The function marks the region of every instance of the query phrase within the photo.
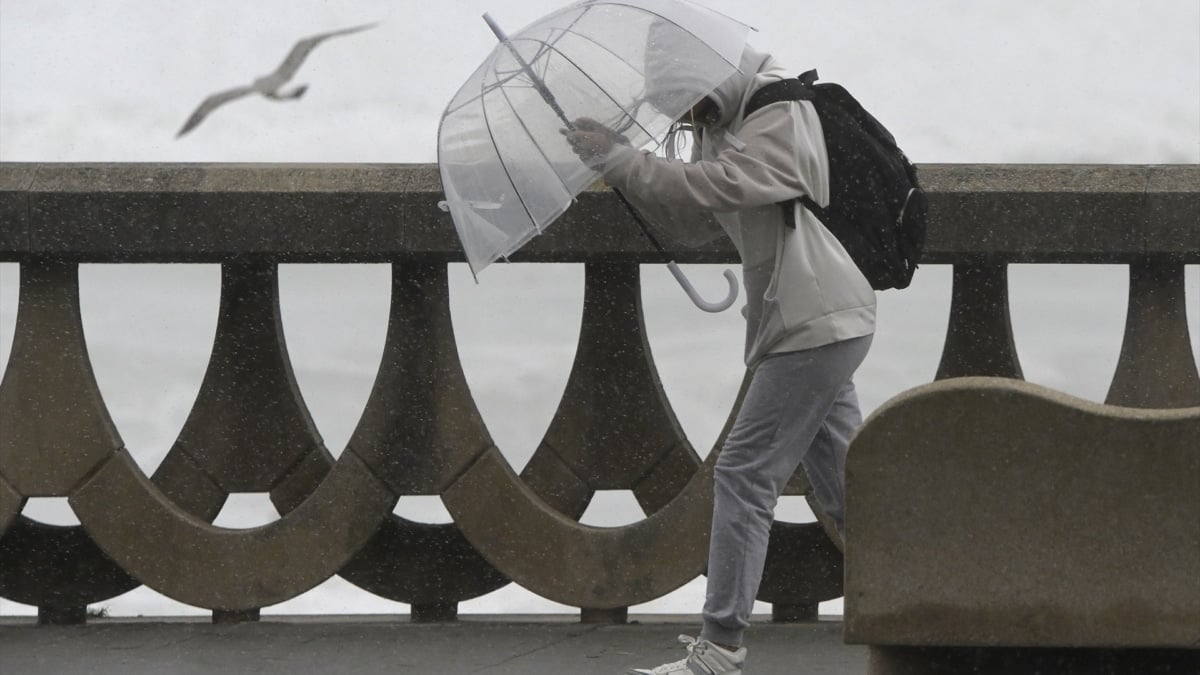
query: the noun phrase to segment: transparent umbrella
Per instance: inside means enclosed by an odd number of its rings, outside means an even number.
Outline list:
[[[443,115],[439,129],[438,158],[445,200],[441,205],[450,212],[469,265],[476,275],[494,260],[508,257],[552,224],[600,174],[576,157],[559,131],[581,117],[592,118],[623,134],[635,148],[656,148],[674,122],[737,71],[750,27],[687,0],[584,0],[551,13],[512,35],[506,35],[488,15],[483,16],[501,41],[452,98]],[[671,271],[700,308],[717,312],[731,305],[737,294],[736,275],[726,270],[729,293],[724,301],[712,303],[703,300],[671,260]],[[675,75],[683,63],[688,72],[668,83],[647,82],[647,64],[662,58],[673,59]],[[625,202],[652,242],[663,251],[631,206]]]

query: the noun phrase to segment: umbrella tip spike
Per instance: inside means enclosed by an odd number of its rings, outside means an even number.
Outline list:
[[[497,22],[491,17],[490,13],[484,12],[482,17],[492,31],[500,41],[507,42],[508,38]]]

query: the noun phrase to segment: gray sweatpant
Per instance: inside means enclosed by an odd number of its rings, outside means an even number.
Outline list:
[[[767,356],[757,366],[736,421],[725,441],[715,467],[713,517],[701,638],[727,645],[740,645],[749,620],[762,576],[774,510],[779,497],[799,465],[803,465],[819,503],[842,532],[844,520],[844,475],[847,446],[862,420],[852,376],[867,354],[873,337],[865,336],[812,349]]]

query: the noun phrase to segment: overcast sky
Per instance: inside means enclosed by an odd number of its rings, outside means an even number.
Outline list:
[[[487,10],[511,32],[560,4],[553,0],[254,0],[4,0],[0,5],[0,160],[241,161],[328,161],[429,162],[435,159],[437,120],[448,99],[495,43],[479,15]],[[760,29],[753,41],[799,71],[817,66],[826,79],[843,81],[883,118],[918,162],[1200,162],[1200,1],[1184,0],[1145,2],[1106,0],[948,0],[804,2],[769,0],[714,0],[708,4]],[[211,92],[247,82],[273,69],[297,39],[320,31],[381,20],[378,29],[325,43],[314,52],[294,82],[311,85],[300,103],[243,100],[218,111],[200,129],[178,141],[173,137],[193,108]]]

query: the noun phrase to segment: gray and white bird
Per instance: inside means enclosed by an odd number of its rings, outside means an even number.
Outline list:
[[[281,91],[282,87],[291,80],[311,51],[324,40],[334,37],[359,32],[375,27],[379,23],[372,23],[318,34],[302,39],[293,47],[283,62],[274,72],[258,78],[252,84],[222,91],[211,95],[204,100],[191,115],[177,134],[177,139],[196,127],[217,107],[247,95],[257,93],[271,100],[296,100],[306,92],[308,85],[300,85],[287,92]]]

